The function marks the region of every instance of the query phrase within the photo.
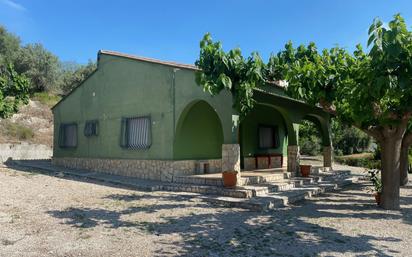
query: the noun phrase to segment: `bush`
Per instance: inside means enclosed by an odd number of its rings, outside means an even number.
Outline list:
[[[315,156],[320,154],[321,152],[321,141],[319,137],[313,135],[308,137],[303,137],[301,138],[299,143],[300,145],[300,153],[304,155]]]
[[[321,152],[321,148],[322,142],[321,140],[319,131],[317,127],[313,123],[308,121],[305,121],[300,125],[299,130],[299,139],[300,153],[304,155],[308,155],[313,156],[319,155]]]
[[[363,167],[371,169],[380,169],[380,164],[381,166],[380,160],[378,160],[374,159],[374,154],[370,153],[363,153],[361,154],[356,154],[343,156],[339,156],[335,157],[335,161],[341,164],[347,165],[350,166]]]
[[[9,122],[5,122],[3,119],[3,123],[2,125],[4,133],[6,136],[19,140],[26,140],[30,139],[34,137],[34,133],[32,129],[24,126],[20,124]]]
[[[332,132],[332,141],[334,145],[335,153],[337,155],[348,155],[352,154],[361,153],[369,150],[371,143],[371,138],[367,134],[356,128],[345,125],[340,122],[340,121],[333,119],[331,124]]]
[[[49,107],[53,107],[61,98],[60,96],[55,95],[45,92],[40,92],[38,93],[34,93],[32,97],[31,97],[33,101],[38,101],[43,104]]]

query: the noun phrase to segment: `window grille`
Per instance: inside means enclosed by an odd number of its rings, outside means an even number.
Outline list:
[[[121,146],[126,148],[133,149],[148,149],[151,145],[151,121],[150,117],[142,117],[126,118],[122,119],[122,125]]]
[[[88,120],[90,121],[86,121],[84,129],[84,134],[86,137],[97,136],[98,134],[98,121],[96,120]]]

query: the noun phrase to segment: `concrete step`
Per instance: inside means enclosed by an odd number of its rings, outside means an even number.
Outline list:
[[[163,191],[184,192],[188,192],[197,193],[201,194],[206,195],[225,196],[235,198],[249,198],[253,197],[253,190],[241,187],[237,187],[232,189],[225,188],[220,186],[196,185],[188,184],[180,184],[170,183],[166,185],[163,185],[162,189]]]
[[[253,173],[247,173],[247,175],[242,175],[238,184],[242,186],[249,185],[255,185],[273,182],[280,182],[291,177],[291,172],[286,172],[268,173],[266,174],[258,174],[254,175]],[[173,180],[174,183],[183,184],[202,185],[217,186],[223,186],[223,181],[220,172],[219,174],[209,175],[205,175],[177,176],[174,177]]]
[[[337,189],[351,184],[358,179],[355,177],[350,177],[337,181],[330,182],[326,181],[322,182],[315,186],[313,185],[306,185],[289,190],[272,193],[266,195],[245,199],[247,198],[237,198],[221,196],[215,197],[205,197],[204,200],[215,204],[236,208],[241,208],[259,211],[284,207],[297,202],[307,199],[309,199],[319,194]]]

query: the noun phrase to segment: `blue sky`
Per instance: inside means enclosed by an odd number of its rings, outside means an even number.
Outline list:
[[[144,1],[76,0],[67,1],[25,0],[0,0],[0,23],[13,33],[18,34],[24,43],[40,42],[64,61],[74,61],[85,64],[89,58],[95,60],[98,49],[112,50],[149,57],[186,63],[193,63],[199,54],[199,41],[206,32],[212,33],[213,38],[222,42],[225,49],[240,47],[246,56],[252,51],[258,51],[265,59],[273,52],[279,51],[289,39],[296,44],[307,43],[314,40],[320,48],[331,47],[338,45],[353,50],[357,43],[366,43],[368,28],[374,18],[379,17],[387,23],[395,13],[399,12],[404,16],[410,28],[412,24],[412,0],[300,0],[280,1],[256,0],[252,1],[240,0],[181,1],[159,0]]]

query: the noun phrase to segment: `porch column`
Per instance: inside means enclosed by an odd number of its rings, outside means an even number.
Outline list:
[[[333,158],[333,150],[332,146],[324,146],[323,149],[323,154],[324,170],[327,171],[332,170]]]
[[[240,169],[240,146],[238,140],[239,117],[239,115],[232,115],[231,120],[231,138],[225,142],[222,146],[222,171],[238,171],[237,176],[239,181],[241,176]]]
[[[300,159],[299,146],[297,145],[289,145],[287,148],[287,171],[290,172],[291,172],[292,176],[300,175],[299,174],[299,165]]]
[[[222,147],[222,171],[240,171],[240,145],[238,144],[223,144]]]

